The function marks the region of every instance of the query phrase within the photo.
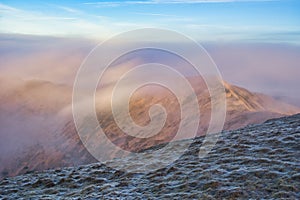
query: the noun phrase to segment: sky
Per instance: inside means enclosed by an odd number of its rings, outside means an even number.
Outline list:
[[[80,1],[51,1],[47,0],[43,1],[31,0],[26,1],[12,0],[0,0],[0,33],[9,33],[58,36],[79,37],[101,39],[105,39],[115,34],[134,29],[147,27],[164,28],[174,30],[201,41],[231,41],[291,43],[298,44],[300,40],[300,2],[297,0],[143,0],[135,0],[119,1],[115,0],[99,1],[90,0]]]

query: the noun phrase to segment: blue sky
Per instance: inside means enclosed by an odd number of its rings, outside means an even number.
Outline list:
[[[104,39],[121,32],[138,28],[151,27],[171,29],[185,34],[197,40],[206,41],[233,41],[276,42],[285,42],[298,44],[300,40],[300,4],[298,0],[161,0],[157,0],[97,1],[90,0],[82,1],[33,1],[35,0],[21,1],[14,0],[6,1],[0,0],[0,33],[12,33],[76,37],[83,37],[100,39]]]

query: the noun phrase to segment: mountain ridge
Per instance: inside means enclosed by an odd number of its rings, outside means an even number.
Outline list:
[[[92,163],[97,161],[84,147],[77,133],[72,117],[71,103],[72,88],[63,85],[41,80],[28,80],[26,81],[7,78],[5,79],[0,79],[5,84],[1,84],[0,97],[1,105],[0,109],[1,137],[2,155],[0,155],[1,167],[2,176],[12,176],[25,173],[34,170],[40,170],[58,167],[69,166]],[[126,148],[132,151],[138,151],[162,143],[167,142],[173,137],[180,119],[177,111],[178,105],[174,96],[166,92],[159,93],[155,96],[147,97],[143,97],[144,92],[135,94],[131,102],[131,113],[134,120],[141,125],[146,125],[149,121],[148,110],[153,103],[162,103],[169,112],[169,120],[166,127],[162,130],[160,135],[155,136],[152,141],[143,140],[139,143],[127,137],[121,137],[116,134],[120,131],[114,123],[110,114],[105,114],[99,120],[100,124],[103,123],[103,129],[110,135],[113,142],[122,148]],[[290,111],[296,112],[300,112],[298,108],[291,106],[283,107],[282,112],[276,113],[280,108],[281,103],[274,100],[268,100],[264,102],[265,97],[258,95],[247,90],[224,82],[227,100],[227,114],[224,129],[229,130],[236,129],[250,124],[263,122],[271,118],[292,114]],[[198,95],[198,99],[202,116],[197,136],[203,135],[206,131],[210,118],[209,112],[211,107],[209,94],[201,79],[194,77],[190,81]],[[113,151],[109,159],[117,154]],[[262,108],[267,104],[271,104],[266,109]],[[36,126],[28,126],[33,123]],[[167,100],[165,97],[171,97]]]

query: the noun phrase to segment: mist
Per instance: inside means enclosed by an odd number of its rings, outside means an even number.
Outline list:
[[[229,82],[246,88],[250,90],[267,94],[273,96],[284,96],[293,99],[299,99],[300,95],[300,88],[298,87],[300,83],[299,74],[300,76],[300,46],[278,43],[279,44],[258,43],[246,44],[232,43],[234,44],[226,43],[221,44],[204,44],[205,47],[210,54],[217,65],[224,79]]]
[[[274,96],[284,96],[293,99],[300,99],[300,81],[299,77],[300,67],[300,46],[282,43],[205,43],[203,45],[214,61],[219,69],[224,79],[229,82],[246,88],[250,90],[267,94]],[[77,71],[85,58],[89,53],[99,42],[86,39],[72,38],[60,38],[24,35],[16,35],[0,34],[0,69],[1,75],[8,76],[15,76],[27,79],[38,79],[71,85],[73,84]],[[151,61],[151,56],[176,67],[187,71],[191,68],[187,64],[178,60],[172,62],[173,57],[165,55],[160,57],[160,52],[153,52],[150,56],[142,53],[125,58],[129,61],[134,59],[134,63],[139,63]],[[176,46],[181,44],[172,44]],[[124,59],[120,61],[124,62]]]
[[[62,38],[21,35],[0,34],[0,128],[0,152],[1,172],[5,167],[15,169],[8,163],[18,158],[27,149],[36,145],[41,145],[45,152],[57,153],[55,149],[60,142],[56,137],[65,130],[68,123],[73,123],[71,106],[73,85],[77,72],[85,58],[98,42],[86,39],[72,38]],[[225,81],[258,92],[280,97],[284,99],[291,99],[295,106],[300,98],[299,80],[300,47],[288,44],[228,43],[205,43],[204,46],[218,67]],[[110,98],[112,88],[111,84],[116,83],[120,76],[128,71],[134,66],[155,61],[164,64],[169,65],[187,76],[193,76],[195,72],[189,63],[165,52],[153,51],[136,52],[122,57],[113,63],[102,79],[102,84],[109,87],[104,88],[97,94],[98,104],[102,104],[101,100],[107,102]],[[76,156],[72,158],[75,164],[77,160]],[[185,44],[169,44],[180,46]]]

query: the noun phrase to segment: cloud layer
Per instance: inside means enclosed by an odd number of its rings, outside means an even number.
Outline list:
[[[300,98],[300,93],[299,88],[300,82],[299,78],[300,48],[299,46],[284,44],[278,44],[256,43],[252,44],[246,43],[205,43],[204,46],[217,65],[225,80],[231,83],[245,87],[252,90],[273,95],[286,96],[294,98]],[[0,37],[0,71],[2,75],[12,76],[16,76],[27,79],[32,78],[46,80],[58,83],[64,83],[72,85],[77,71],[84,59],[97,43],[89,40],[46,37],[27,36],[15,35],[2,35]],[[157,53],[152,53],[150,56],[142,53],[136,55],[136,58],[131,58],[126,62],[131,63],[131,61],[148,62],[154,56],[159,59],[172,59],[172,57],[163,57]],[[184,69],[189,73],[184,62],[175,61],[172,67]],[[180,48],[180,44],[174,44]]]

